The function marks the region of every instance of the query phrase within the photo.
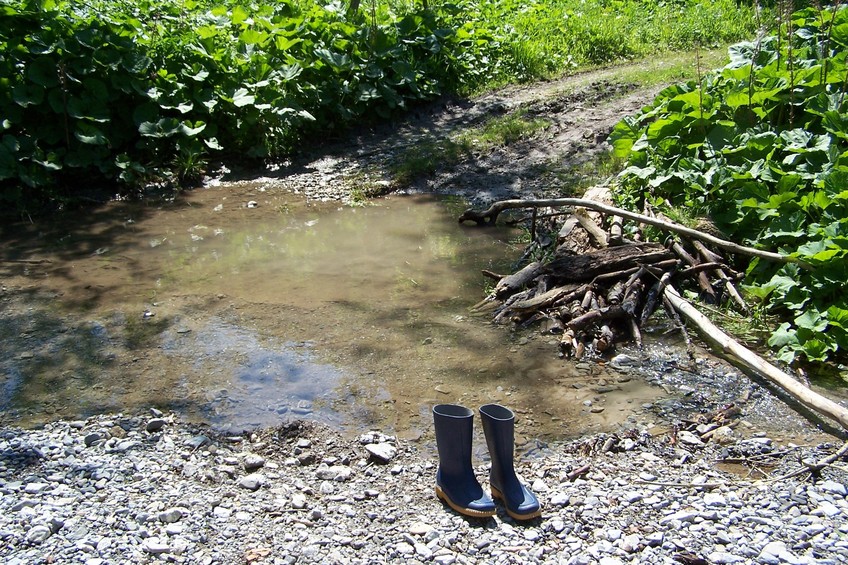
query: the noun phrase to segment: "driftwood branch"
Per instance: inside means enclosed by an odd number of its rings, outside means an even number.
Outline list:
[[[575,198],[562,198],[558,199],[518,199],[498,201],[493,204],[485,211],[466,210],[459,218],[459,222],[473,221],[478,224],[487,223],[495,223],[499,214],[509,209],[553,207],[582,207],[598,211],[610,215],[617,215],[635,221],[650,225],[691,238],[707,242],[715,246],[734,253],[750,256],[783,263],[795,263],[804,268],[812,270],[811,266],[793,257],[740,245],[672,222],[662,220],[601,203],[591,200]]]
[[[747,369],[775,384],[803,405],[817,413],[828,417],[839,423],[844,429],[848,430],[848,409],[818,394],[802,384],[783,371],[767,362],[755,353],[741,345],[723,332],[686,300],[671,286],[667,286],[664,292],[665,296],[679,313],[697,328],[702,338],[736,359]]]
[[[848,454],[848,442],[845,442],[842,447],[832,454],[815,463],[805,463],[803,468],[787,474],[769,479],[767,482],[782,482],[788,479],[807,473],[817,475],[826,467]]]

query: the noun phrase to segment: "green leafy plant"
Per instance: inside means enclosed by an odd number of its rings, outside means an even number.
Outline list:
[[[135,190],[149,182],[180,184],[196,182],[207,160],[279,159],[306,143],[336,135],[352,123],[386,119],[417,103],[447,93],[469,94],[502,83],[527,80],[664,49],[692,46],[694,41],[719,42],[752,33],[756,10],[727,0],[689,0],[674,2],[623,0],[508,0],[504,2],[461,0],[428,8],[412,1],[372,2],[366,10],[352,10],[338,0],[318,4],[307,0],[86,0],[1,0],[0,15],[0,199],[20,210],[69,202],[80,185],[104,184],[110,192]]]
[[[610,138],[617,154],[628,158],[628,167],[621,173],[618,196],[621,202],[640,208],[646,204],[665,210],[676,207],[703,212],[731,239],[789,255],[796,263],[782,265],[753,260],[747,267],[747,292],[767,304],[769,313],[783,320],[767,340],[783,361],[792,362],[799,356],[815,362],[844,357],[848,341],[848,301],[842,287],[848,278],[848,109],[848,8],[806,9],[791,14],[783,32],[792,31],[787,37],[765,36],[730,47],[730,64],[700,81],[668,87],[642,113],[618,123]]]

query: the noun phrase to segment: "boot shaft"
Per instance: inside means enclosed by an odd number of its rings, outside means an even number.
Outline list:
[[[495,483],[501,484],[501,479],[514,474],[514,466],[513,462],[514,452],[514,429],[515,417],[513,412],[507,408],[496,404],[487,404],[480,408],[481,419],[492,464],[491,476]]]
[[[450,404],[435,405],[433,409],[434,426],[441,470],[443,474],[456,474],[462,472],[471,467],[471,461],[473,426],[473,412],[466,407]]]

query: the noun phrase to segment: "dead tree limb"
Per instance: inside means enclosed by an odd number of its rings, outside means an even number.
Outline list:
[[[511,304],[510,309],[517,312],[532,311],[543,309],[560,301],[569,300],[574,298],[567,298],[577,296],[586,292],[587,284],[578,288],[573,286],[567,287],[557,287],[537,296]]]
[[[778,477],[771,478],[766,482],[781,482],[794,477],[799,476],[805,473],[809,473],[812,475],[817,475],[826,467],[848,454],[848,442],[845,442],[842,447],[832,454],[817,462],[811,463],[804,462],[804,468],[798,470]]]
[[[608,246],[608,237],[606,232],[597,225],[594,220],[587,215],[585,211],[581,209],[574,210],[574,215],[585,231],[589,234],[590,238],[597,247],[603,248]]]
[[[566,255],[560,254],[546,264],[544,268],[560,281],[569,282],[579,282],[588,281],[605,273],[621,271],[643,264],[649,264],[673,258],[673,254],[659,244],[643,243],[609,247],[579,255]]]
[[[505,210],[512,209],[550,207],[584,207],[610,215],[618,215],[624,218],[650,225],[691,238],[707,242],[722,249],[735,253],[769,260],[782,263],[795,263],[805,269],[812,270],[812,266],[793,257],[740,245],[672,222],[666,221],[597,202],[592,200],[573,198],[563,198],[559,199],[520,199],[506,200],[495,202],[487,209],[481,212],[470,209],[465,211],[458,219],[459,223],[470,221],[480,224],[489,223],[494,225],[499,214]]]
[[[500,298],[510,295],[526,286],[538,276],[544,272],[544,266],[538,262],[534,262],[529,264],[517,272],[502,278],[497,284],[494,290],[495,297]]]
[[[806,407],[839,423],[844,429],[848,430],[848,409],[820,395],[797,381],[790,376],[740,344],[723,332],[678,293],[670,284],[665,290],[665,296],[679,313],[695,326],[702,338],[739,361],[744,367],[778,386]]]
[[[726,291],[743,312],[747,313],[749,309],[746,303],[739,293],[735,286],[725,272],[724,268],[719,268],[714,271],[722,282]],[[692,243],[704,260],[708,262],[724,262],[723,258],[709,250],[702,242],[695,240]]]
[[[699,285],[704,293],[703,296],[707,304],[718,304],[718,298],[712,285],[706,274],[702,269],[696,272]],[[699,261],[689,253],[683,247],[679,242],[674,242],[671,247],[683,260],[693,268],[699,267]]]

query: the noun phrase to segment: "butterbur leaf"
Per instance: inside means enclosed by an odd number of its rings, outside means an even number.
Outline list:
[[[234,25],[239,25],[243,23],[248,19],[249,15],[245,8],[239,5],[237,5],[231,10],[230,14],[231,20]]]
[[[74,136],[82,143],[92,145],[105,145],[109,142],[105,134],[99,129],[93,125],[85,122],[79,122],[74,132]]]
[[[15,103],[24,108],[34,105],[40,105],[44,99],[45,88],[39,85],[17,84],[12,89],[12,98]]]
[[[206,146],[210,149],[217,150],[222,150],[223,148],[215,137],[210,138],[202,140]]]
[[[152,63],[151,59],[139,51],[134,50],[127,53],[123,56],[122,63],[123,68],[132,74],[140,74],[146,71]]]
[[[140,124],[138,129],[140,134],[145,137],[162,138],[171,136],[181,129],[182,124],[180,121],[173,118],[163,118],[155,122],[144,122]]]
[[[795,324],[800,328],[804,328],[813,332],[822,332],[827,328],[828,322],[815,308],[811,307],[794,319]]]
[[[59,71],[56,62],[50,57],[39,57],[27,66],[27,77],[34,83],[43,87],[50,88],[55,87],[59,85]]]
[[[833,345],[821,339],[814,338],[804,341],[802,345],[804,353],[808,360],[813,361],[823,361],[827,359],[829,353],[835,349]]]
[[[332,52],[330,50],[322,48],[323,49],[316,49],[315,54],[322,60],[336,69],[344,69],[350,66],[350,60],[349,55]]]
[[[768,340],[768,345],[772,347],[783,347],[789,345],[798,345],[798,339],[795,331],[793,331],[789,322],[784,322],[772,333]]]
[[[826,312],[829,323],[843,328],[848,329],[848,309],[847,309],[834,305],[829,307]]]
[[[281,51],[285,51],[298,44],[303,41],[301,38],[287,37],[278,34],[274,36],[275,47]]]
[[[180,133],[188,137],[193,137],[200,133],[206,128],[206,124],[199,121],[194,124],[196,125],[191,125],[191,122],[186,122],[180,123],[179,128]]]
[[[233,104],[237,107],[243,107],[249,105],[254,104],[255,100],[255,96],[251,95],[245,88],[240,88],[234,93],[233,98]]]
[[[254,30],[248,29],[243,32],[239,37],[240,40],[247,45],[253,45],[262,43],[268,38],[268,34]]]

